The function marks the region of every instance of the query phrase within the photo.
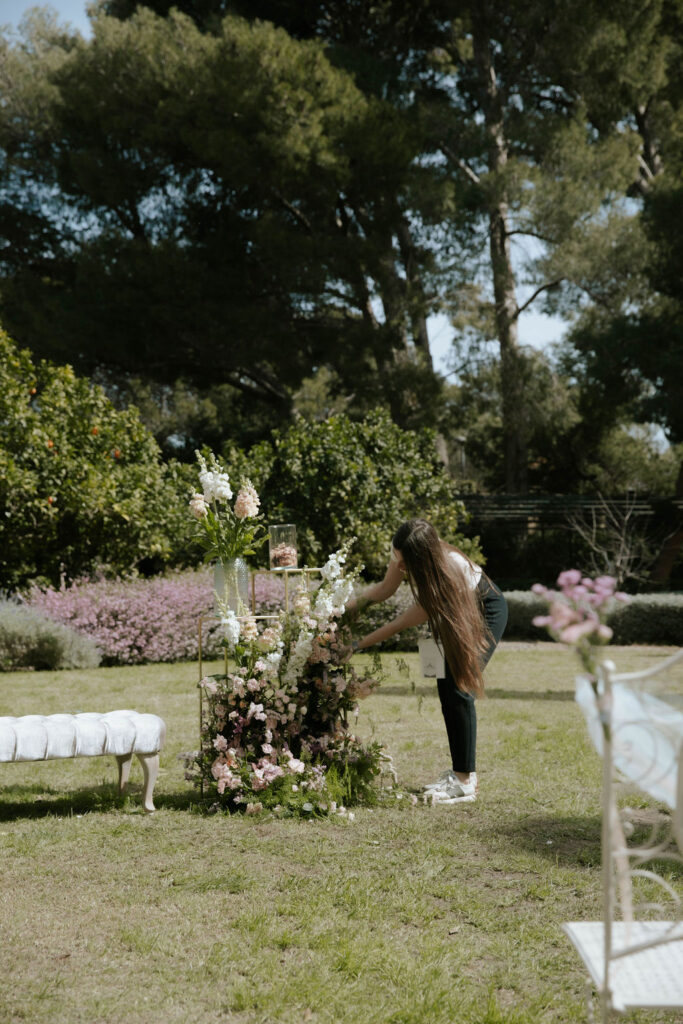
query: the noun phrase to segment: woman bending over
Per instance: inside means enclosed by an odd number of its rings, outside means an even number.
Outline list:
[[[476,765],[476,698],[484,693],[482,672],[495,650],[507,623],[507,605],[502,594],[477,565],[455,547],[440,539],[434,527],[424,519],[412,519],[402,524],[393,536],[391,558],[383,581],[366,589],[354,605],[359,611],[370,603],[384,601],[395,593],[403,579],[407,579],[416,602],[396,619],[354,642],[354,650],[362,650],[384,641],[401,630],[428,622],[434,638],[444,653],[445,675],[436,681],[449,743],[452,765],[435,783],[424,788],[434,802],[450,804],[475,800],[477,792]]]

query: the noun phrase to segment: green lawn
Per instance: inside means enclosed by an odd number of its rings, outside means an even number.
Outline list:
[[[196,666],[188,664],[56,673],[13,673],[0,677],[0,715],[135,708],[160,714],[167,722],[168,738],[155,795],[158,813],[147,817],[140,811],[140,768],[134,763],[130,798],[117,800],[113,757],[0,766],[0,1022],[167,1024],[298,1022],[385,1024],[510,1024],[585,1021],[583,970],[560,926],[563,921],[600,917],[600,769],[573,698],[574,659],[554,645],[503,644],[487,671],[488,699],[479,702],[479,802],[435,809],[403,799],[392,808],[357,809],[355,821],[334,819],[315,822],[201,815],[176,755],[197,745]],[[363,704],[358,731],[382,738],[393,757],[404,788],[416,791],[449,763],[435,685],[417,677],[417,657],[409,656],[413,685],[385,657],[388,677],[380,691]],[[614,658],[624,670],[654,663],[670,650],[616,647]],[[653,1021],[647,1013],[626,1019]]]

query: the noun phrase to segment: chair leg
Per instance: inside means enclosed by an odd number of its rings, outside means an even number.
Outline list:
[[[115,754],[118,766],[118,791],[120,795],[124,792],[129,777],[130,769],[132,762],[132,754],[128,754],[126,755],[116,755]]]
[[[137,756],[141,764],[143,772],[143,807],[146,812],[150,813],[155,810],[153,799],[153,791],[157,776],[159,767],[159,753],[155,754],[138,754]]]

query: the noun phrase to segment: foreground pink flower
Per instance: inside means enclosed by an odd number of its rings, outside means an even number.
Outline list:
[[[615,602],[629,602],[628,595],[616,591],[617,580],[607,575],[599,576],[594,580],[581,574],[578,570],[572,569],[560,573],[557,582],[560,592],[549,589],[539,584],[533,586],[532,591],[549,602],[549,614],[535,617],[532,621],[537,626],[547,628],[551,635],[561,642],[574,647],[589,677],[595,682],[598,663],[595,648],[611,640],[613,632],[604,619]]]

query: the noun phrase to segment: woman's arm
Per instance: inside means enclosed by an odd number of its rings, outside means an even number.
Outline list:
[[[361,650],[382,642],[404,629],[422,624],[428,620],[428,615],[420,605],[414,604],[395,619],[362,638],[354,646],[354,650]]]
[[[360,611],[369,604],[385,601],[395,593],[403,578],[403,574],[393,558],[389,563],[383,580],[365,589],[358,598],[351,598],[346,607],[348,612]]]

